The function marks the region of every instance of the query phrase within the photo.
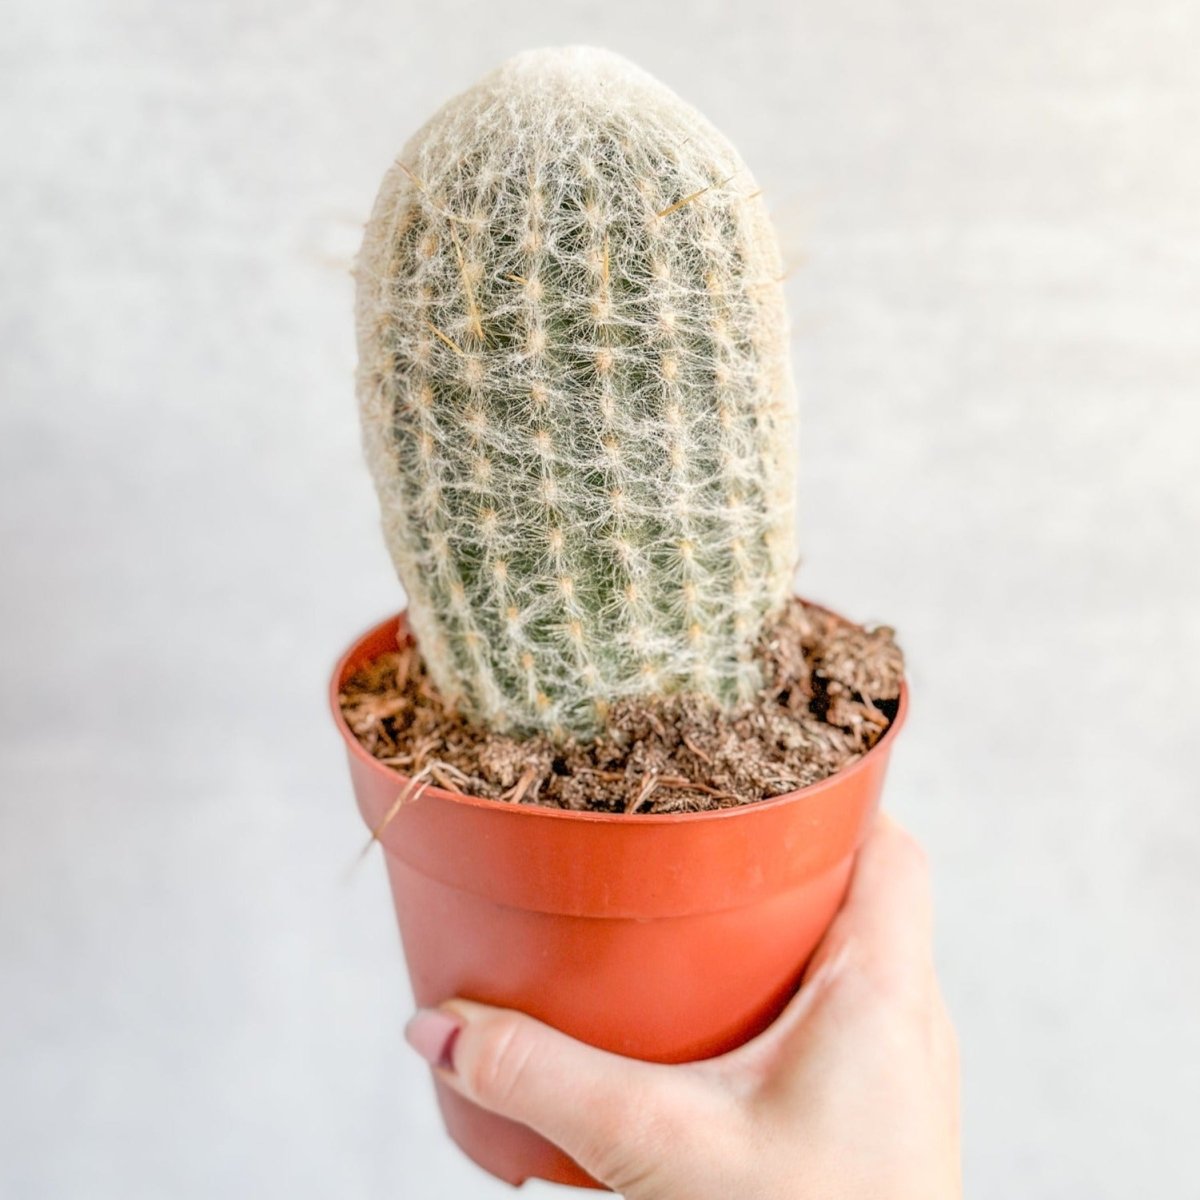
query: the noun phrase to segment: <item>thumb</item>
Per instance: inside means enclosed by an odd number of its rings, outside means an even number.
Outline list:
[[[419,1010],[406,1027],[405,1037],[438,1071],[439,1077],[463,1096],[485,1108],[529,1126],[560,1147],[594,1177],[618,1190],[661,1169],[665,1160],[689,1154],[690,1129],[704,1128],[708,1097],[700,1079],[684,1069],[625,1058],[580,1042],[527,1015],[455,998],[436,1010]]]

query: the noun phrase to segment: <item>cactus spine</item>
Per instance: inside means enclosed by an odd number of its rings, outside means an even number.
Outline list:
[[[614,54],[575,47],[520,54],[449,104],[415,135],[383,182],[358,261],[359,396],[366,454],[379,494],[385,538],[409,600],[409,619],[435,683],[467,713],[497,729],[588,736],[619,697],[687,689],[727,704],[750,693],[758,679],[751,652],[763,621],[786,597],[793,566],[792,396],[778,248],[753,181],[734,150],[709,123],[658,82]]]

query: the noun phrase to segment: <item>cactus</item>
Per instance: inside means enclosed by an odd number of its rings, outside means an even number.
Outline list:
[[[752,650],[763,622],[787,596],[793,568],[792,396],[778,249],[755,184],[735,151],[707,121],[651,77],[610,52],[573,48],[520,54],[444,107],[415,135],[382,183],[358,262],[359,399],[366,455],[378,490],[385,538],[409,600],[409,622],[438,689],[468,716],[500,731],[589,737],[619,697],[688,691],[727,705],[750,696],[759,681]]]

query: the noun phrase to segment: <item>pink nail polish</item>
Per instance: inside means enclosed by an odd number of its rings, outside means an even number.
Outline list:
[[[447,1070],[453,1070],[453,1052],[454,1044],[463,1024],[460,1019],[440,1010],[432,1009],[419,1009],[408,1022],[404,1031],[405,1039],[431,1065]]]

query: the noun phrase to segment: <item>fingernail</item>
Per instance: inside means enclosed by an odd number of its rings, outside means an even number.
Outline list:
[[[460,1019],[440,1010],[432,1009],[419,1009],[405,1026],[404,1035],[409,1044],[431,1065],[447,1070],[453,1070],[453,1046],[463,1024]]]

